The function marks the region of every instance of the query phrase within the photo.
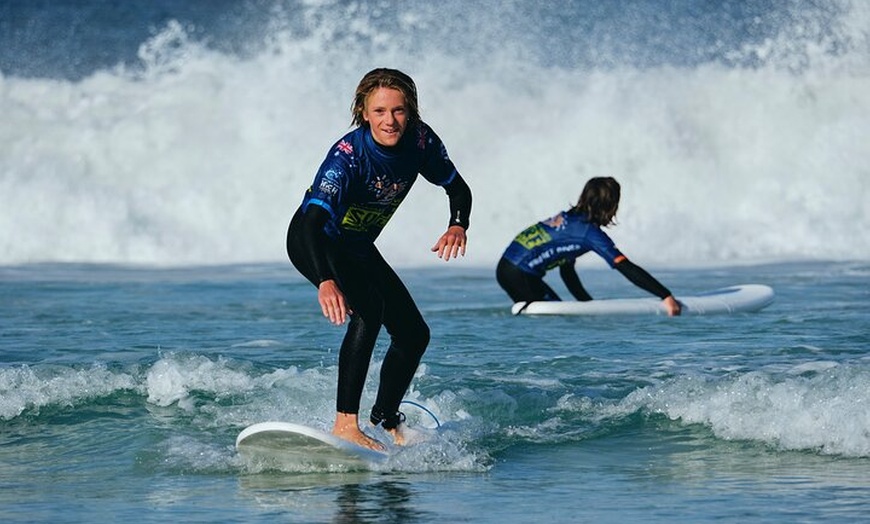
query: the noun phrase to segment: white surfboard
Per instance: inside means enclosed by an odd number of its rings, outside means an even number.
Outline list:
[[[262,468],[298,472],[343,472],[367,470],[373,465],[382,462],[388,458],[389,454],[360,446],[325,432],[303,425],[285,422],[262,422],[247,427],[236,438],[236,448],[241,456]]]
[[[656,297],[626,299],[605,299],[582,302],[578,301],[553,301],[521,302],[515,303],[512,307],[512,314],[535,315],[612,315],[649,314],[666,315],[667,313],[660,299]],[[756,284],[744,284],[718,289],[690,296],[676,296],[677,300],[682,304],[682,315],[702,315],[759,311],[774,301],[774,290],[768,286]]]

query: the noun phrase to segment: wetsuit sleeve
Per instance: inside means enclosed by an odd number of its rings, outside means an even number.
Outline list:
[[[456,173],[452,180],[447,185],[443,186],[449,197],[450,213],[450,219],[449,226],[458,225],[468,230],[470,222],[469,222],[472,203],[472,194],[469,187],[460,175]]]
[[[560,266],[559,271],[562,279],[571,294],[579,301],[589,301],[593,299],[584,288],[574,267],[574,261],[568,261]]]
[[[671,292],[645,270],[631,262],[627,258],[623,258],[615,264],[615,268],[632,283],[644,290],[663,299],[671,295]]]
[[[324,227],[330,216],[328,211],[319,205],[309,205],[302,218],[301,233],[304,245],[310,250],[310,261],[317,285],[327,280],[335,279],[328,262],[326,247],[329,240],[324,231]]]

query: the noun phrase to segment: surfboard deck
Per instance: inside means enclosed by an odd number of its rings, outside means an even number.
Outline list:
[[[677,300],[682,304],[682,315],[699,315],[722,314],[759,311],[772,303],[774,299],[774,291],[769,286],[757,284],[743,284],[709,291],[690,296],[677,296]],[[603,299],[584,302],[574,301],[563,301],[517,302],[512,307],[512,313],[526,315],[633,315],[646,314],[667,315],[666,311],[660,300],[656,297],[623,299]]]
[[[368,470],[374,465],[384,461],[389,457],[387,453],[366,448],[311,427],[293,423],[272,421],[254,424],[241,431],[236,440],[236,449],[242,457],[261,468],[297,472],[343,472]]]

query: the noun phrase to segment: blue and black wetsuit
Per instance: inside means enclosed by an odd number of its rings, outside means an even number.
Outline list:
[[[390,429],[399,423],[398,407],[411,381],[429,341],[430,331],[408,290],[379,252],[374,242],[411,188],[419,174],[432,183],[444,187],[449,197],[451,215],[449,225],[459,225],[467,229],[471,207],[471,192],[451,161],[441,140],[427,124],[419,122],[408,128],[396,147],[385,147],[375,142],[368,126],[359,127],[348,133],[330,149],[290,223],[287,238],[287,249],[291,262],[315,287],[327,280],[335,280],[352,310],[349,325],[340,350],[336,408],[341,413],[359,413],[361,396],[371,357],[381,326],[385,326],[392,340],[381,369],[377,398],[372,411],[372,422]]]
[[[644,270],[631,262],[616,248],[611,238],[596,224],[589,222],[586,216],[564,211],[553,217],[530,226],[515,237],[500,259],[496,272],[498,282],[514,302],[556,301],[561,299],[543,280],[547,271],[559,266],[560,275],[571,294],[579,301],[593,300],[583,286],[574,268],[576,258],[592,250],[637,286],[663,299],[670,295],[670,291]]]

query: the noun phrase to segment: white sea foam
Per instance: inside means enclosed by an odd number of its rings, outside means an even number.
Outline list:
[[[641,389],[628,396],[619,405],[630,411],[641,409],[663,414],[674,420],[709,426],[719,438],[758,441],[779,449],[816,451],[825,454],[859,457],[870,457],[870,393],[870,376],[866,369],[843,365],[821,369],[817,372],[798,376],[790,374],[782,378],[758,371],[716,381],[687,377],[681,377],[665,384]]]
[[[70,406],[109,395],[118,391],[126,390],[137,391],[141,389],[132,375],[122,372],[111,371],[101,364],[82,369],[74,369],[63,366],[34,368],[29,366],[15,367],[0,369],[0,420],[10,420],[20,415],[27,410],[38,411],[47,406]]]
[[[857,3],[837,20],[836,42],[813,31],[815,21],[797,19],[773,38],[727,51],[734,63],[577,66],[529,60],[529,50],[507,42],[500,48],[482,37],[499,29],[483,17],[478,47],[457,56],[436,41],[412,40],[434,26],[427,9],[401,19],[396,40],[354,17],[353,33],[369,46],[357,46],[330,24],[315,25],[314,17],[341,10],[315,3],[308,6],[307,33],[289,29],[276,22],[258,50],[241,56],[218,52],[193,40],[182,25],[173,22],[139,49],[142,70],[118,66],[75,81],[0,77],[0,264],[53,261],[189,264],[284,260],[285,227],[330,143],[349,128],[348,106],[358,78],[371,67],[387,65],[406,69],[418,81],[423,115],[440,134],[475,195],[468,262],[491,267],[516,231],[573,203],[590,176],[613,175],[624,184],[619,226],[611,231],[619,246],[634,258],[648,264],[708,264],[790,259],[867,259],[870,255],[870,171],[870,77],[866,5]],[[390,260],[403,266],[436,263],[429,249],[447,224],[447,200],[442,190],[420,182],[378,242]]]

